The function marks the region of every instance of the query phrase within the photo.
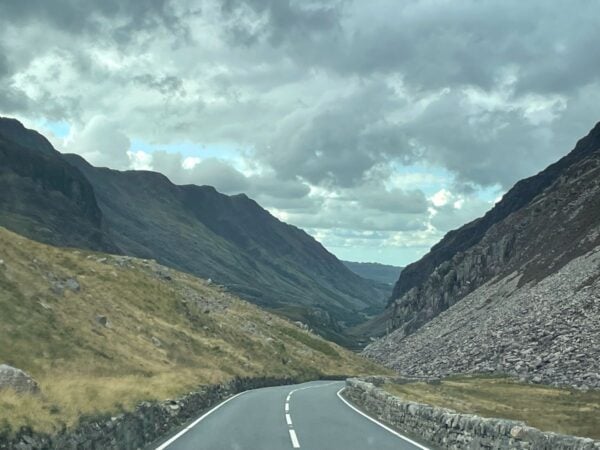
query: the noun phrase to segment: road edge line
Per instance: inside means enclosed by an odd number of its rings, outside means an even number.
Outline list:
[[[337,393],[338,398],[343,402],[349,407],[364,417],[383,428],[389,432],[404,440],[409,443],[423,450],[430,450],[430,449],[412,440],[373,418],[360,410],[343,398],[341,394],[347,387],[342,387]]]
[[[223,406],[230,401],[244,394],[249,391],[243,391],[223,401],[208,411],[189,425],[167,441],[160,445],[154,450],[164,450],[170,445],[186,433],[211,414]]]

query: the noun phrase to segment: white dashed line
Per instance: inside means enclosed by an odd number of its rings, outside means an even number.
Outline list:
[[[307,387],[299,388],[290,391],[286,398],[285,405],[285,412],[286,422],[288,426],[292,428],[292,421],[291,416],[289,413],[289,403],[293,394],[298,391],[315,388],[325,387],[337,383],[333,382],[331,383],[308,386]],[[294,448],[300,448],[300,444],[298,438],[294,429],[290,428],[289,433],[293,449]]]
[[[290,428],[289,433],[293,448],[300,448],[300,445],[295,432],[292,428],[291,430]]]

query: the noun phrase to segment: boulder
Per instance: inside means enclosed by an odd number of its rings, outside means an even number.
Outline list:
[[[39,392],[39,387],[37,382],[29,375],[25,372],[17,368],[4,364],[0,364],[0,389],[12,389],[19,393],[30,393],[34,394]]]

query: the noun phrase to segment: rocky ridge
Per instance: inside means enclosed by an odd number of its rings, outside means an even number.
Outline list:
[[[500,372],[512,374],[532,381],[580,387],[600,387],[600,336],[597,325],[600,315],[600,260],[598,254],[600,247],[600,125],[581,141],[574,151],[554,166],[553,180],[526,204],[490,227],[479,242],[438,265],[421,286],[411,288],[393,303],[390,314],[394,332],[365,348],[365,354],[407,375],[436,377],[465,372]]]
[[[524,273],[522,283],[534,279],[539,280],[552,273],[572,259],[585,253],[599,243],[598,236],[589,235],[588,231],[600,222],[600,123],[567,155],[535,176],[519,182],[483,217],[447,234],[425,257],[403,269],[391,299],[388,313],[392,318],[390,325],[392,329],[402,328],[405,336],[416,330],[425,323],[494,277],[507,275],[517,269]]]
[[[443,377],[457,373],[505,373],[533,382],[582,388],[600,388],[600,312],[600,247],[574,260],[556,273],[538,283],[530,282],[518,288],[522,275],[514,273],[499,280],[492,280],[431,321],[414,334],[400,340],[398,331],[366,348],[365,354],[393,368],[404,375],[416,377]]]

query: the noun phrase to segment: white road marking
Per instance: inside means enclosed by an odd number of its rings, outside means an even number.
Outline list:
[[[341,392],[346,388],[344,387],[337,392],[337,396],[348,406],[355,411],[369,420],[373,422],[386,430],[391,433],[417,447],[423,450],[431,450],[422,445],[406,437],[387,426],[383,424],[366,414],[361,411],[357,408],[351,404],[345,399],[342,397]]]
[[[315,385],[295,389],[289,392],[286,398],[285,407],[286,417],[286,421],[288,426],[292,426],[292,421],[291,416],[289,413],[289,403],[291,399],[292,394],[298,391],[315,388],[325,387],[336,383],[338,382],[331,382],[331,383]],[[289,429],[290,438],[292,443],[293,448],[300,448],[300,446],[296,433],[294,429]]]
[[[176,440],[186,433],[192,428],[194,427],[208,416],[217,410],[230,401],[247,392],[248,391],[244,391],[233,396],[224,401],[213,408],[207,412],[198,419],[167,441],[154,450],[163,450],[165,449]]]
[[[291,438],[293,448],[300,448],[300,445],[297,438],[295,431],[292,429],[289,430],[290,440]]]

